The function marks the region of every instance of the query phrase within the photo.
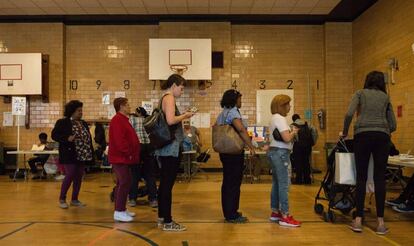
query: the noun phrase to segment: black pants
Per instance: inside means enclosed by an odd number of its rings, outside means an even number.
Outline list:
[[[222,208],[225,219],[229,220],[237,218],[239,216],[237,213],[239,208],[240,192],[240,188],[242,181],[243,176],[244,158],[244,154],[235,155],[227,154],[220,154],[220,159],[222,163],[223,167],[223,181],[221,189],[221,194]]]
[[[311,172],[310,161],[310,157],[312,149],[311,147],[304,147],[306,148],[299,147],[295,147],[293,148],[292,159],[292,164],[295,171],[296,176],[295,180],[297,184],[310,184],[311,182],[311,177],[310,179]]]
[[[354,136],[354,149],[356,165],[357,177],[356,191],[357,201],[356,207],[357,207],[357,217],[363,217],[365,197],[366,193],[366,185],[369,162],[371,154],[373,155],[374,165],[374,174],[375,194],[377,217],[384,217],[385,189],[385,173],[388,159],[390,144],[390,138],[388,134],[380,132],[364,132]]]
[[[160,183],[158,191],[158,217],[164,219],[164,223],[168,223],[172,222],[171,210],[172,200],[172,190],[177,174],[180,162],[180,157],[164,156],[159,156],[158,160],[160,163]]]
[[[36,174],[37,172],[37,170],[36,163],[40,163],[42,166],[42,168],[48,159],[49,157],[49,155],[39,155],[35,157],[28,160],[28,165],[29,163],[30,169],[32,174]]]
[[[141,144],[141,151],[140,155],[141,163],[140,165],[135,165],[131,166],[132,181],[131,188],[129,195],[129,200],[136,200],[138,196],[138,184],[142,177],[144,178],[148,192],[148,200],[152,201],[157,199],[157,191],[155,173],[155,158],[153,154],[153,148],[148,144]]]

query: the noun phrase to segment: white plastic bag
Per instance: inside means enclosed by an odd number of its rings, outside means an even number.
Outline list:
[[[356,171],[354,154],[352,153],[342,153],[339,152],[335,153],[335,182],[339,184],[352,185],[356,185]]]
[[[44,168],[44,172],[45,170],[46,174],[52,175],[50,174],[56,174],[57,170],[57,166],[54,164],[49,163],[45,163]]]

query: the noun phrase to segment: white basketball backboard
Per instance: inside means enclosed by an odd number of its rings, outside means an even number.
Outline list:
[[[0,53],[0,95],[42,95],[42,57],[41,53]]]
[[[149,80],[166,80],[170,75],[174,73],[174,66],[183,66],[187,68],[183,74],[183,77],[188,80],[211,80],[211,39],[149,39]]]

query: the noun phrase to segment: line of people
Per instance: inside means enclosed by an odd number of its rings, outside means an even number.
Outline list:
[[[358,232],[362,231],[361,221],[363,212],[367,166],[369,155],[373,154],[374,158],[375,188],[377,205],[378,225],[377,232],[385,234],[388,230],[383,222],[383,206],[385,198],[384,172],[387,160],[385,155],[390,133],[396,129],[394,113],[385,88],[384,75],[378,71],[368,74],[364,88],[354,95],[345,120],[342,137],[346,137],[353,114],[358,110],[358,116],[355,128],[355,153],[357,169],[357,216],[350,228]],[[196,113],[189,111],[180,114],[175,100],[182,95],[186,80],[179,75],[173,74],[162,85],[164,93],[160,100],[161,107],[174,139],[171,143],[154,151],[160,170],[160,182],[157,195],[158,203],[158,226],[165,231],[181,231],[186,230],[185,226],[172,220],[172,191],[180,164],[181,148],[184,137],[182,122],[192,117]],[[130,188],[133,181],[130,166],[140,163],[142,149],[146,153],[152,152],[150,144],[143,133],[135,130],[133,126],[139,123],[140,119],[132,119],[132,125],[129,118],[130,108],[127,98],[118,98],[114,100],[116,114],[111,121],[109,131],[109,161],[112,165],[117,177],[117,187],[115,193],[115,205],[114,220],[130,222],[135,214],[126,209],[128,194],[135,200],[134,193]],[[270,196],[271,221],[278,222],[281,226],[298,227],[302,224],[290,215],[288,194],[290,182],[290,153],[294,147],[293,142],[298,138],[298,134],[303,124],[298,117],[294,118],[294,124],[290,127],[285,118],[290,110],[291,97],[285,95],[275,95],[270,106],[272,116],[269,128],[272,133],[276,128],[282,139],[276,139],[271,133],[267,156],[270,160],[272,171],[272,185]],[[91,141],[87,125],[82,119],[82,102],[72,101],[65,106],[65,118],[58,121],[52,132],[52,138],[60,143],[59,148],[60,162],[64,164],[67,174],[63,183],[60,198],[60,206],[67,209],[66,194],[71,182],[73,182],[73,191],[71,203],[74,206],[83,206],[78,197],[84,165],[93,159]],[[240,189],[242,181],[244,162],[244,151],[238,154],[219,154],[223,167],[223,181],[221,189],[221,198],[223,214],[227,223],[245,223],[249,219],[239,211]],[[218,115],[216,124],[227,124],[233,126],[245,143],[251,155],[255,156],[255,150],[246,130],[247,126],[239,110],[242,105],[242,95],[237,90],[231,89],[224,92],[221,102],[222,112]],[[294,159],[309,163],[309,148],[297,151]],[[298,182],[309,183],[309,173],[302,171]],[[146,181],[150,186],[154,186],[155,180]]]

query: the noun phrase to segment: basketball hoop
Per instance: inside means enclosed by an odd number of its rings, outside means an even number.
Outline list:
[[[170,65],[170,69],[176,73],[177,74],[182,76],[184,72],[188,70],[188,67],[185,65]]]

